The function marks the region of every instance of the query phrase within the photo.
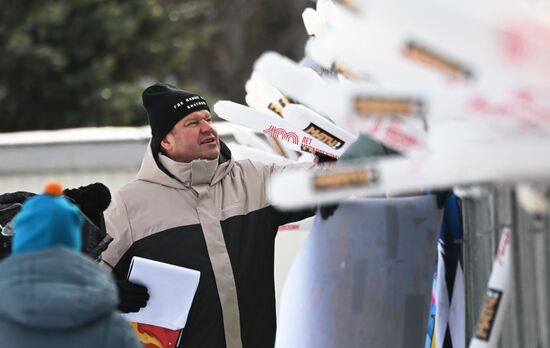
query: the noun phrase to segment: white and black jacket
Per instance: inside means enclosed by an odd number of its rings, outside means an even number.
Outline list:
[[[114,195],[113,202],[105,214],[107,230],[114,240],[102,255],[102,260],[113,268],[115,276],[120,279],[126,278],[131,258],[137,256],[198,270],[201,274],[199,286],[192,305],[179,347],[239,347],[250,348],[273,347],[276,327],[274,279],[274,241],[279,225],[300,220],[313,214],[311,210],[284,214],[271,207],[266,196],[266,182],[272,173],[283,168],[248,160],[234,161],[228,148],[222,142],[220,160],[198,160],[188,163],[177,163],[162,155],[155,159],[149,146],[136,180],[126,185]]]

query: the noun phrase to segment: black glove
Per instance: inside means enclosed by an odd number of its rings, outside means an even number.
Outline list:
[[[335,204],[323,205],[319,207],[320,214],[322,219],[325,220],[326,220],[331,216],[332,216],[338,207],[339,206],[336,202]]]
[[[103,183],[94,183],[86,186],[82,186],[78,188],[64,190],[64,195],[72,200],[80,209],[97,227],[102,228],[103,213],[107,208],[111,201],[111,195],[109,190]]]
[[[315,152],[315,160],[314,162],[318,164],[330,162],[336,162],[337,160],[337,159],[319,152]]]
[[[64,195],[79,207],[85,218],[85,222],[82,231],[82,251],[93,259],[98,260],[102,251],[106,249],[112,238],[108,238],[103,217],[103,213],[107,208],[111,201],[111,197],[109,189],[101,183],[94,183],[86,186],[82,186],[78,188],[68,189],[64,189]]]
[[[125,280],[117,280],[116,283],[118,292],[119,304],[118,308],[120,312],[125,313],[134,312],[138,312],[141,308],[145,307],[149,298],[148,290],[145,286]]]

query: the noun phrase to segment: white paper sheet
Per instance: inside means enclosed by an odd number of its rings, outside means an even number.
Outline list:
[[[133,322],[153,325],[175,330],[184,328],[193,299],[199,283],[200,276],[200,272],[195,270],[134,256],[129,271],[129,280],[133,282],[141,284],[147,287],[150,297],[145,308],[142,308],[139,312],[123,314],[126,319]]]

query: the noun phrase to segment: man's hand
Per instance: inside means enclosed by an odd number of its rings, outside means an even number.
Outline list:
[[[335,204],[323,205],[319,207],[319,211],[322,219],[325,220],[326,220],[333,215],[335,211],[338,207],[338,205],[336,202]]]
[[[320,164],[325,163],[336,162],[337,160],[337,159],[327,155],[323,154],[319,152],[315,152],[314,157],[315,155],[314,162],[316,164]]]
[[[107,208],[111,201],[111,195],[109,190],[103,183],[94,183],[76,188],[64,190],[64,195],[72,200],[80,209],[97,227],[102,228],[103,213]]]
[[[125,280],[117,280],[116,282],[118,293],[119,301],[119,305],[118,307],[119,311],[124,313],[137,312],[142,308],[145,307],[149,298],[148,290],[145,286]]]

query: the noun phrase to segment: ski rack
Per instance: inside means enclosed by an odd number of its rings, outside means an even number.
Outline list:
[[[503,313],[504,317],[500,339],[497,345],[486,345],[486,347],[510,348],[515,347],[550,347],[550,302],[548,298],[550,291],[550,226],[549,212],[542,214],[528,214],[518,202],[515,188],[511,186],[498,186],[491,184],[486,185],[456,188],[455,193],[460,199],[463,218],[464,233],[462,250],[465,284],[465,326],[467,345],[475,335],[480,313],[482,310],[493,263],[502,233],[506,229],[510,229],[511,273],[510,291],[511,297],[507,310]]]

